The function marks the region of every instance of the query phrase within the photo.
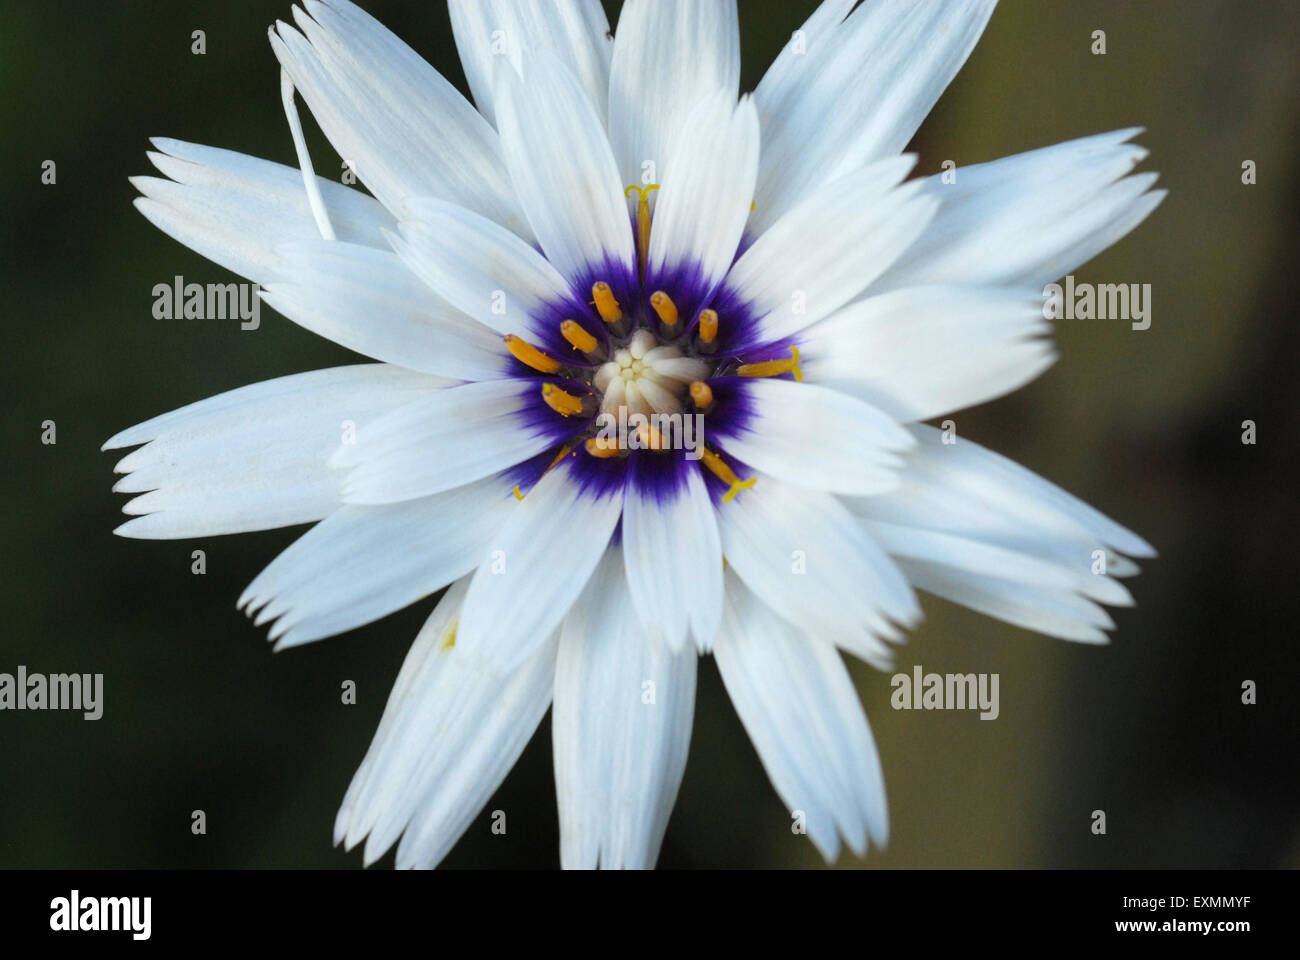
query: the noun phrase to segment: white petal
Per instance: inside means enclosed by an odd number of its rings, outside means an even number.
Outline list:
[[[719,505],[718,522],[723,550],[730,567],[769,608],[799,630],[822,637],[882,668],[891,660],[888,646],[882,641],[900,636],[893,624],[912,625],[921,617],[917,600],[899,570],[835,496],[785,485],[773,478],[760,475],[756,484],[731,501]]]
[[[911,435],[891,418],[862,401],[841,392],[812,384],[766,378],[738,379],[735,398],[714,391],[719,403],[733,402],[749,406],[753,415],[744,428],[723,435],[714,430],[714,439],[726,453],[753,467],[786,481],[819,490],[865,495],[895,488],[898,483],[898,470],[902,464],[899,454],[915,445]]]
[[[644,634],[631,610],[620,549],[611,548],[562,628],[556,672],[552,734],[561,836],[561,864],[566,868],[640,869],[654,866],[685,767],[693,718],[697,655],[693,649],[673,653]]]
[[[568,283],[540,253],[509,231],[461,207],[439,201],[417,200],[408,205],[408,216],[400,225],[401,237],[389,236],[389,241],[404,263],[427,285],[463,313],[499,333],[528,337],[535,332],[537,321],[546,317],[548,310],[573,300]]]
[[[489,122],[495,119],[493,88],[495,57],[505,56],[518,72],[526,55],[537,49],[549,50],[574,73],[603,122],[607,111],[609,66],[612,50],[608,21],[599,0],[449,0],[448,6],[458,51],[474,101]]]
[[[655,290],[659,276],[684,267],[701,269],[700,289],[712,292],[732,265],[749,212],[759,157],[758,118],[751,98],[744,98],[737,107],[732,95],[718,94],[700,103],[687,117],[675,141],[671,164],[663,177],[649,245],[647,268],[647,289]]]
[[[872,292],[925,283],[951,283],[1042,287],[1079,266],[1136,227],[1162,200],[1166,191],[1148,191],[1156,175],[1125,176],[1148,154],[1144,148],[1125,142],[1141,131],[1137,127],[1072,141],[990,162],[955,169],[955,182],[944,183],[940,174],[921,181],[925,193],[941,202],[937,215],[905,256],[876,281]]]
[[[1068,590],[1026,585],[994,576],[977,574],[955,566],[900,558],[899,566],[916,587],[1013,625],[1061,639],[1100,644],[1109,642],[1105,632],[1115,624],[1099,605]]]
[[[282,245],[275,250],[285,265],[278,271],[282,279],[267,282],[262,295],[267,303],[301,326],[357,352],[408,368],[463,380],[505,377],[510,368],[509,357],[498,335],[474,321],[428,290],[392,252],[346,243],[318,240]]]
[[[1067,639],[1105,643],[1104,630],[1114,625],[1099,603],[1127,607],[1133,600],[1116,578],[1131,575],[1138,568],[1121,555],[1150,556],[1155,552],[1142,539],[1033,473],[961,437],[953,445],[942,444],[942,432],[920,424],[913,428],[921,444],[907,459],[898,491],[878,496],[845,500],[917,587],[1019,626]]]
[[[360,504],[392,503],[449,490],[513,466],[560,443],[566,429],[571,433],[583,428],[580,422],[567,427],[563,418],[546,407],[537,381],[510,379],[455,385],[435,395],[396,409],[357,432],[356,442],[338,448],[330,465],[350,471],[342,488],[345,502]]]
[[[735,0],[626,0],[621,11],[616,29],[610,78],[610,135],[623,184],[647,186],[668,177],[671,145],[687,114],[699,101],[716,93],[725,93],[734,101],[738,95],[740,66],[739,31]]]
[[[568,457],[544,475],[513,510],[508,522],[489,547],[490,554],[473,576],[461,621],[458,643],[472,655],[498,670],[511,670],[557,628],[585,586],[610,541],[622,510],[622,486],[602,491],[587,489]]]
[[[238,602],[260,625],[275,619],[269,637],[280,649],[348,631],[399,610],[462,577],[488,556],[488,545],[509,516],[513,499],[508,479],[498,476],[430,497],[382,506],[344,506],[307,532],[279,555],[246,589]]]
[[[1042,337],[1052,329],[1043,316],[1043,299],[1038,291],[1013,288],[934,286],[903,288],[853,303],[803,331],[798,338],[804,379],[839,390],[870,403],[898,421],[924,420],[1009,394],[1041,374],[1057,358],[1050,342]]]
[[[672,650],[681,650],[691,633],[701,653],[712,647],[722,615],[722,555],[714,510],[698,467],[688,463],[683,469],[684,479],[680,489],[668,492],[657,486],[641,486],[632,479],[625,494],[622,532],[631,602],[646,637],[663,640]]]
[[[873,0],[860,6],[841,23],[849,4],[838,0],[818,10],[782,54],[754,93],[763,122],[763,155],[751,232],[758,235],[813,190],[867,163],[897,154],[903,149],[974,48],[997,0]]]
[[[1072,565],[1056,562],[1052,559],[998,546],[961,536],[884,522],[868,520],[865,526],[875,542],[898,562],[943,567],[1037,588],[1050,592],[1064,591],[1077,593],[1097,602],[1120,606],[1132,606],[1132,596],[1118,580],[1094,574],[1081,562]]]
[[[497,116],[505,159],[522,207],[549,261],[575,285],[590,284],[591,270],[613,269],[630,278],[635,267],[633,238],[620,179],[603,126],[576,77],[548,52],[540,51],[524,63],[522,80],[511,68],[498,63]]]
[[[870,729],[850,677],[834,647],[808,634],[801,635],[768,615],[762,603],[730,574],[726,586],[727,600],[723,631],[714,654],[726,689],[776,791],[792,814],[802,814],[810,840],[829,862],[839,854],[839,835],[858,856],[865,854],[869,840],[882,847],[887,840],[888,820],[882,769]]]
[[[319,520],[340,506],[342,476],[327,467],[328,459],[352,424],[365,424],[410,401],[436,392],[451,382],[382,364],[364,364],[297,374],[236,389],[164,414],[117,434],[104,444],[104,450],[146,444],[122,459],[114,470],[128,475],[119,480],[114,490],[142,494],[124,505],[125,513],[138,515],[115,531],[128,537],[173,539],[262,530]]]
[[[351,849],[366,835],[365,863],[376,861],[405,830],[397,855],[397,866],[431,868],[442,860],[491,796],[520,755],[549,705],[553,683],[556,643],[548,642],[506,679],[473,667],[455,645],[456,623],[467,582],[462,580],[448,590],[416,639],[402,667],[372,743],[347,792],[335,821],[335,841]]]
[[[880,162],[819,189],[760,236],[729,272],[720,302],[714,303],[726,331],[729,298],[737,299],[757,322],[728,348],[739,350],[785,338],[845,305],[906,252],[937,210],[937,200],[919,195],[920,184],[909,184],[893,189],[915,162],[909,155]]]
[[[321,239],[298,170],[231,151],[157,137],[152,142],[161,152],[149,152],[150,161],[170,179],[137,176],[130,181],[143,195],[134,204],[160,230],[209,259],[255,282],[267,281],[280,263],[273,249],[284,242]],[[383,248],[382,230],[393,226],[394,220],[377,201],[354,189],[317,177],[317,183],[338,239]]]
[[[400,216],[405,200],[422,196],[451,200],[527,236],[527,227],[520,216],[500,154],[499,140],[489,124],[453,86],[408,46],[362,10],[346,0],[306,1],[310,17],[295,7],[297,29],[279,22],[269,36],[277,57],[340,157],[391,212]]]
[[[919,444],[906,458],[903,481],[897,493],[870,500],[869,507],[882,506],[878,519],[985,538],[999,533],[1006,536],[1018,530],[1021,537],[1083,538],[1133,557],[1155,557],[1155,551],[1145,540],[1060,488],[1027,469],[963,436],[950,445],[943,442],[943,431],[919,423],[908,428]]]

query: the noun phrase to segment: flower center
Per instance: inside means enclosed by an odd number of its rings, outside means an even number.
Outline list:
[[[658,425],[681,415],[699,417],[714,411],[715,395],[707,380],[718,377],[791,377],[801,382],[798,348],[789,346],[790,356],[742,364],[739,357],[718,357],[719,314],[712,308],[701,309],[694,317],[682,316],[669,292],[657,289],[648,296],[649,311],[636,306],[627,314],[610,284],[599,280],[592,285],[590,303],[604,328],[600,338],[582,323],[566,318],[558,331],[575,356],[569,363],[512,334],[503,338],[508,351],[523,364],[544,375],[565,378],[568,390],[550,381],[541,385],[541,398],[557,414],[594,421],[561,448],[544,473],[580,448],[597,461],[623,457],[633,450],[663,451],[670,448]],[[728,487],[722,498],[724,503],[754,484],[756,478],[741,479],[718,452],[701,445],[695,458]],[[639,282],[644,291],[651,218],[647,194],[658,186],[627,188],[627,195],[639,194],[636,222]],[[635,416],[641,421],[636,427],[636,443],[603,435],[597,422],[613,418],[620,422]],[[525,497],[516,485],[515,497]]]
[[[621,406],[626,406],[629,413],[654,414],[674,414],[683,412],[683,402],[691,383],[705,380],[711,372],[711,365],[703,360],[685,356],[679,346],[660,343],[653,333],[644,328],[636,330],[626,345],[615,350],[611,359],[597,368],[591,384],[602,394],[600,409],[602,413],[617,414]]]

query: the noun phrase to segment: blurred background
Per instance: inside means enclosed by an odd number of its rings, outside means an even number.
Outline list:
[[[1041,3],[1003,0],[982,41],[913,143],[924,174],[1134,124],[1148,127],[1141,140],[1170,197],[1135,233],[1075,273],[1078,281],[1151,283],[1154,305],[1151,329],[1135,333],[1126,321],[1060,321],[1061,361],[1026,390],[956,417],[959,432],[1013,457],[1144,535],[1161,553],[1131,585],[1139,606],[1118,612],[1111,646],[1091,648],[1043,638],[927,597],[925,623],[898,653],[899,670],[1000,673],[1001,717],[984,723],[971,712],[893,712],[888,676],[852,664],[885,764],[893,828],[889,849],[839,867],[1300,866],[1300,673],[1297,669],[1297,305],[1297,3],[1254,0]],[[109,435],[160,412],[255,381],[356,360],[266,309],[256,334],[233,322],[153,319],[151,287],[178,274],[203,283],[237,279],[161,234],[133,209],[128,175],[151,173],[147,137],[161,134],[295,163],[265,28],[290,13],[287,0],[79,0],[58,6],[13,0],[0,39],[5,300],[3,589],[0,671],[105,673],[105,714],[95,723],[72,713],[0,712],[0,867],[359,867],[361,858],[330,846],[335,811],[372,735],[403,656],[434,600],[343,636],[276,655],[234,605],[241,590],[301,529],[193,541],[149,542],[113,538],[125,497],[110,493],[117,454],[98,451]],[[822,864],[807,838],[795,836],[708,659],[703,661],[690,763],[660,859],[663,867],[802,867]],[[508,811],[509,834],[493,837],[485,812],[445,862],[456,867],[555,867],[559,851],[547,720],[489,807]],[[465,90],[443,3],[371,0],[362,3]],[[740,0],[746,91],[814,6],[810,0]],[[318,173],[340,163],[304,113]],[[191,835],[191,810],[207,811],[208,835]],[[190,573],[192,549],[207,551],[207,575]],[[1090,833],[1092,810],[1107,811],[1107,836]],[[57,421],[57,445],[39,443],[43,420]],[[358,704],[340,704],[340,684],[356,681]],[[192,30],[206,30],[207,54],[190,53]],[[1241,705],[1242,681],[1258,684],[1258,704]],[[1241,444],[1244,419],[1257,421],[1258,443]],[[1242,185],[1242,161],[1256,162],[1258,184]],[[41,184],[42,161],[57,162],[57,183]],[[1090,53],[1095,29],[1106,30],[1107,54]]]

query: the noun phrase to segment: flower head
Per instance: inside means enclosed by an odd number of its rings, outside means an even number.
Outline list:
[[[288,318],[377,361],[248,385],[127,429],[105,446],[144,445],[120,461],[130,537],[190,537],[316,523],[256,578],[238,602],[284,648],[353,629],[446,588],[403,666],[377,734],[338,813],[336,841],[365,844],[368,862],[398,842],[399,865],[436,865],[488,799],[551,706],[565,866],[653,865],[686,760],[698,657],[710,652],[777,791],[827,858],[885,841],[887,821],[880,763],[840,650],[887,668],[893,646],[920,617],[919,588],[1011,623],[1066,639],[1101,642],[1112,624],[1102,606],[1132,602],[1120,581],[1150,546],[1047,482],[964,438],[954,444],[923,421],[1008,393],[1040,374],[1054,360],[1039,290],[1132,230],[1161,200],[1126,129],[935,177],[908,179],[916,159],[899,153],[977,42],[993,0],[824,0],[749,96],[741,97],[735,0],[627,0],[613,39],[598,0],[449,0],[456,41],[478,110],[407,46],[347,0],[309,0],[270,32],[300,171],[218,149],[159,139],[151,159],[168,179],[138,178],[139,209],[165,232],[263,287],[263,298]],[[296,106],[299,95],[368,194],[314,174]]]

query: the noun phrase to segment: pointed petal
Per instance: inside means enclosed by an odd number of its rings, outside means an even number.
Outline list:
[[[1037,290],[934,285],[900,289],[853,303],[798,335],[804,379],[857,397],[900,421],[924,420],[1007,395],[1040,375],[1058,356],[1046,336],[1052,327],[1043,317],[1043,299]]]
[[[954,444],[942,444],[942,432],[919,424],[912,428],[921,444],[907,458],[899,492],[866,498],[846,498],[846,505],[866,521],[866,529],[897,562],[910,581],[919,588],[1016,625],[1066,639],[1101,643],[1113,622],[1099,604],[1130,606],[1133,598],[1117,578],[1135,574],[1137,566],[1121,555],[1150,556],[1155,552],[1142,539],[1033,473],[962,437]]]
[[[701,291],[712,292],[732,265],[750,209],[759,155],[758,118],[751,98],[744,98],[738,106],[729,94],[717,94],[702,102],[686,117],[661,186],[649,244],[647,268],[647,289],[654,291],[668,274],[699,270]]]
[[[296,29],[281,22],[270,33],[272,49],[338,154],[388,210],[399,216],[407,199],[423,196],[452,200],[526,236],[529,230],[520,215],[500,153],[500,143],[491,127],[445,78],[375,19],[347,0],[307,1],[307,15],[295,8]]]
[[[608,21],[599,0],[449,0],[448,6],[456,44],[475,103],[489,121],[496,120],[493,90],[495,57],[506,56],[518,72],[525,58],[537,49],[546,49],[566,65],[578,80],[603,123],[607,109],[609,67],[612,51]]]
[[[786,485],[773,478],[759,474],[757,484],[718,508],[719,533],[729,568],[773,611],[801,633],[819,635],[877,666],[887,666],[891,655],[885,641],[900,636],[894,624],[911,625],[921,618],[918,603],[902,573],[854,519],[852,514],[832,495]]]
[[[906,255],[873,284],[872,293],[918,284],[933,283],[1027,286],[1039,289],[1073,270],[1130,232],[1159,205],[1166,191],[1151,189],[1155,174],[1126,175],[1148,154],[1141,146],[1125,142],[1142,131],[1138,127],[1071,141],[986,163],[957,168],[954,182],[944,183],[941,174],[920,182],[926,195],[940,200],[940,210]]]
[[[713,438],[728,455],[788,482],[819,490],[865,495],[895,488],[902,461],[899,454],[915,445],[912,436],[894,420],[864,402],[839,391],[812,384],[779,379],[733,378],[739,382],[714,387],[715,402],[720,408],[735,407],[750,411],[744,422],[713,427]]]
[[[510,676],[503,678],[471,666],[455,645],[456,623],[468,582],[461,581],[449,589],[417,637],[401,669],[375,737],[346,794],[335,822],[335,841],[351,849],[366,836],[365,863],[373,863],[404,833],[396,858],[398,867],[433,868],[443,859],[499,785],[524,749],[549,705],[554,674],[555,642],[544,644]]]
[[[715,308],[722,319],[724,335],[730,337],[725,348],[735,352],[786,338],[843,306],[869,286],[888,267],[902,257],[933,216],[939,202],[920,195],[918,183],[894,188],[915,162],[910,155],[880,162],[819,189],[759,237],[732,267]],[[755,318],[749,328],[732,335],[726,319],[739,314]]]
[[[699,101],[719,92],[728,95],[734,103],[739,91],[740,60],[738,19],[735,0],[629,0],[622,6],[616,30],[610,76],[610,135],[623,185],[660,183],[669,174],[671,144],[687,115]]]
[[[557,794],[561,825],[561,861],[565,868],[639,869],[653,867],[685,768],[693,718],[697,655],[693,649],[674,653],[645,635],[631,609],[620,549],[611,548],[563,625],[556,670],[553,725]]]
[[[751,232],[758,235],[812,191],[865,164],[900,153],[968,57],[992,13],[996,0],[875,0],[862,4],[844,19],[849,4],[835,0],[817,11],[781,54],[754,94],[763,120],[763,155]]]
[[[594,269],[605,268],[619,273],[619,280],[633,276],[635,252],[622,184],[601,122],[579,82],[565,66],[544,50],[524,62],[522,78],[507,66],[498,63],[497,116],[505,159],[522,207],[549,261],[579,289]]]
[[[490,542],[510,515],[513,500],[510,483],[501,475],[430,497],[382,506],[343,506],[284,550],[246,589],[238,602],[259,625],[276,619],[269,635],[279,649],[342,633],[378,619],[433,593],[470,571],[487,556]]]
[[[276,252],[283,262],[278,278],[266,284],[262,297],[268,304],[301,326],[359,353],[415,370],[463,380],[484,380],[505,377],[510,369],[509,357],[496,333],[474,321],[429,290],[393,253],[347,243],[316,240],[278,246]]]
[[[767,613],[764,605],[729,573],[723,631],[715,651],[718,667],[729,695],[779,796],[793,815],[802,815],[810,839],[829,863],[838,856],[840,835],[857,855],[864,855],[869,840],[882,847],[887,840],[888,818],[881,765],[867,720],[845,666],[833,646],[808,634],[801,635]]]
[[[490,555],[474,574],[465,603],[457,642],[469,654],[499,670],[511,670],[555,630],[587,583],[609,543],[620,516],[623,500],[622,484],[602,490],[587,486],[571,458],[567,458],[544,475],[513,510],[506,524],[489,547]]]
[[[531,337],[540,332],[539,324],[549,318],[550,311],[567,303],[578,313],[571,318],[578,320],[586,309],[574,303],[567,280],[534,248],[504,228],[454,204],[419,199],[409,204],[407,217],[400,225],[400,237],[390,235],[389,242],[408,268],[441,297],[479,323],[502,334]]]
[[[690,633],[701,653],[709,650],[716,636],[722,613],[722,555],[714,509],[697,464],[687,461],[681,465],[681,484],[673,487],[641,482],[636,469],[644,459],[638,457],[625,494],[622,533],[631,603],[646,637],[663,640],[673,651],[682,650]]]
[[[123,511],[136,516],[117,529],[118,535],[152,539],[188,538],[275,528],[319,520],[341,505],[342,475],[328,469],[327,460],[355,424],[366,424],[412,400],[435,393],[451,382],[378,363],[313,371],[254,384],[199,401],[122,431],[104,443],[105,450],[145,443],[116,464],[115,472],[127,474],[114,486],[117,491],[142,494],[126,504]]]
[[[339,448],[331,460],[332,467],[349,471],[343,486],[344,501],[358,504],[393,503],[442,492],[502,471],[560,444],[583,427],[584,421],[566,419],[545,405],[537,379],[507,379],[457,385],[388,413],[357,433],[356,442]]]
[[[155,226],[194,251],[243,277],[261,283],[271,278],[282,263],[273,250],[284,242],[320,240],[320,234],[309,205],[301,173],[293,168],[231,151],[157,137],[152,142],[160,152],[149,152],[150,161],[169,179],[134,177],[130,182],[143,194],[134,204]],[[395,222],[379,203],[364,193],[318,177],[316,181],[338,239],[380,248],[386,246],[381,233]]]

